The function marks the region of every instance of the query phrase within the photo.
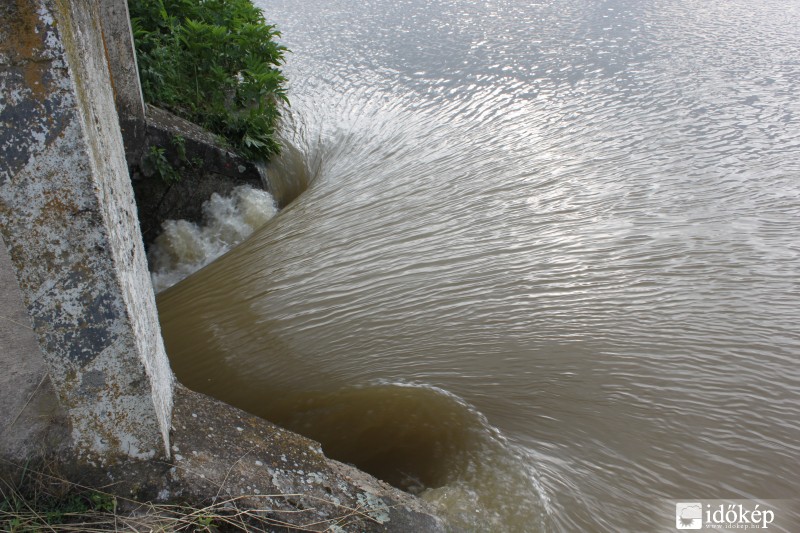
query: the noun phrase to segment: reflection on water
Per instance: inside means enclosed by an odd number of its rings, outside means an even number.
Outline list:
[[[800,74],[797,1],[555,0],[533,4],[495,0],[477,3],[456,0],[282,1],[263,2],[294,52],[287,67],[293,85],[284,133],[291,148],[285,168],[300,168],[315,180],[304,194],[231,253],[159,296],[159,306],[168,351],[180,380],[319,439],[327,452],[364,467],[443,506],[444,512],[479,531],[672,531],[675,517],[658,506],[666,499],[795,498],[800,487],[796,474],[800,443],[800,328]]]

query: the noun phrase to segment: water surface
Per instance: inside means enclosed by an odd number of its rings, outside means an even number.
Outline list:
[[[181,381],[318,439],[326,451],[440,505],[444,513],[474,531],[674,531],[674,511],[667,499],[796,498],[800,485],[800,364],[800,1],[554,0],[538,2],[427,0],[261,1],[268,18],[278,24],[289,47],[290,109],[285,114],[286,152],[273,173],[312,179],[309,190],[231,253],[161,295],[159,305],[168,351]]]

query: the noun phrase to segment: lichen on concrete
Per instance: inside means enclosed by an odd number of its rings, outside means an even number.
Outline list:
[[[0,86],[11,98],[0,100],[0,227],[36,335],[58,396],[72,422],[73,440],[87,459],[102,461],[121,454],[141,457],[168,456],[168,431],[170,419],[172,376],[163,348],[118,125],[93,2],[68,2],[48,0],[20,0],[0,5]]]

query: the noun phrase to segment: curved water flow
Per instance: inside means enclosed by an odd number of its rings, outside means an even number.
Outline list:
[[[504,1],[264,1],[268,19],[278,23],[290,48],[291,108],[284,114],[288,164],[314,177],[309,189],[239,247],[158,297],[167,349],[179,378],[189,385],[317,438],[327,450],[435,503],[459,523],[475,531],[661,531],[675,528],[668,499],[795,498],[800,488],[796,470],[800,457],[800,238],[800,67],[797,1],[555,0],[533,4]]]

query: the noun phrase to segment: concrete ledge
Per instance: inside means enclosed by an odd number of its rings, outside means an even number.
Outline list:
[[[364,513],[354,515],[344,521],[347,531],[444,531],[444,523],[422,502],[350,466],[331,460],[324,456],[319,444],[223,403],[181,387],[177,392],[173,423],[174,429],[173,440],[174,466],[168,475],[177,483],[174,496],[184,497],[189,494],[198,499],[211,494],[231,497],[246,494],[282,494],[286,496],[268,500],[281,519],[300,526],[321,522],[316,530],[323,531],[349,513],[347,509],[361,509]],[[264,506],[264,498],[244,499],[245,504],[256,508]]]
[[[144,131],[145,107],[139,77],[137,60],[135,52],[127,0],[102,0],[99,4],[99,11],[104,47],[110,72],[116,107],[119,116],[126,153],[129,158],[142,143],[144,136]]]
[[[223,403],[176,385],[172,435],[172,459],[168,461],[128,461],[102,468],[88,466],[73,456],[63,455],[57,458],[61,474],[74,483],[103,490],[125,498],[156,503],[179,503],[198,508],[236,497],[238,509],[259,510],[260,515],[292,525],[285,530],[352,532],[443,532],[452,530],[427,504],[352,467],[329,459],[323,455],[319,444]],[[0,475],[14,476],[13,469],[0,465]]]

